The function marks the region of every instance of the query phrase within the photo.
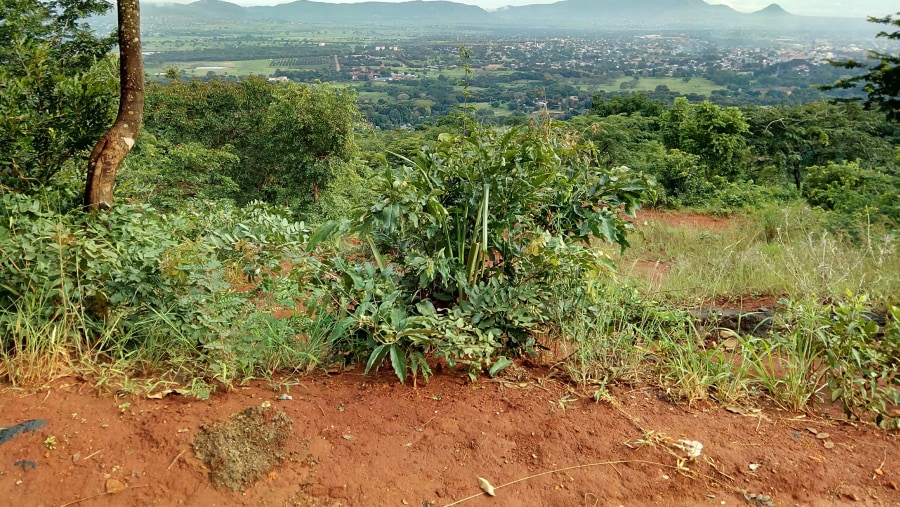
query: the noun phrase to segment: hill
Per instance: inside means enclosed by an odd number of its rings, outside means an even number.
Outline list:
[[[793,15],[775,3],[755,13],[742,13],[724,5],[711,5],[702,0],[565,0],[550,4],[536,4],[504,8],[490,12],[476,6],[447,1],[370,2],[340,4],[303,0],[272,6],[243,7],[223,0],[200,0],[187,4],[168,3],[162,4],[148,3],[143,6],[143,17],[150,22],[161,21],[168,23],[199,24],[222,20],[254,20],[270,22],[307,23],[320,24],[335,23],[349,25],[378,24],[476,25],[533,28],[653,28],[676,29],[686,28],[831,29],[848,29],[865,23],[861,20],[851,21],[839,18],[822,18]]]

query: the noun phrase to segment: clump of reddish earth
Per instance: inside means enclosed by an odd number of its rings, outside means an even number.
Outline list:
[[[285,458],[285,451],[290,435],[292,421],[282,412],[274,410],[270,405],[249,407],[231,416],[228,420],[209,425],[204,425],[191,446],[195,456],[209,472],[210,480],[214,485],[244,491],[247,486],[272,470],[274,465]]]
[[[762,403],[760,409],[728,409],[712,404],[681,406],[661,400],[656,388],[613,388],[607,401],[596,402],[590,390],[583,391],[553,379],[552,369],[514,367],[505,379],[472,381],[445,371],[416,389],[400,384],[387,371],[372,377],[353,371],[334,376],[312,375],[277,393],[267,382],[255,382],[228,392],[216,392],[207,401],[171,394],[162,399],[97,393],[91,385],[68,378],[34,392],[9,389],[0,392],[0,427],[32,419],[46,419],[47,425],[0,444],[0,504],[14,506],[233,506],[443,506],[480,493],[477,477],[483,477],[496,487],[496,497],[476,496],[461,506],[766,505],[900,505],[900,448],[896,435],[863,423],[846,421],[828,406],[813,414],[788,413]],[[285,431],[281,457],[264,476],[245,485],[243,492],[215,486],[191,446],[206,427],[229,420],[234,413],[268,404],[263,426],[279,411],[294,423],[277,427]],[[691,461],[675,444],[678,440],[702,443],[701,455]]]

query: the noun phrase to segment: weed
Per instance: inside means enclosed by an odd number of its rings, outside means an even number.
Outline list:
[[[820,315],[815,307],[799,305],[788,302],[785,318],[789,319],[790,323],[786,333],[777,333],[767,338],[752,338],[742,341],[744,352],[750,359],[753,372],[775,402],[787,409],[798,411],[805,410],[820,397],[825,386],[824,381],[826,372],[823,366],[826,341]]]
[[[717,349],[705,349],[698,333],[695,331],[674,336],[674,339],[661,341],[657,344],[660,358],[657,368],[669,396],[675,400],[682,400],[690,404],[708,397],[711,389],[723,386],[720,390],[733,398],[736,392],[735,373],[723,352]]]

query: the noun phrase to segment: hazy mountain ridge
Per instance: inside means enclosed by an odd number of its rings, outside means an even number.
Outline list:
[[[223,20],[253,20],[283,22],[361,24],[382,23],[423,23],[435,25],[470,24],[521,26],[539,28],[598,27],[732,28],[772,28],[774,23],[780,28],[804,28],[846,23],[847,19],[800,16],[789,13],[775,3],[755,13],[742,13],[724,5],[711,5],[702,0],[565,0],[550,4],[538,4],[510,7],[491,12],[476,6],[449,1],[367,2],[351,4],[340,4],[303,0],[272,6],[243,7],[223,0],[199,0],[188,4],[167,3],[163,4],[147,3],[142,6],[142,17],[151,21],[157,19],[170,22],[176,20],[188,23],[199,23]]]

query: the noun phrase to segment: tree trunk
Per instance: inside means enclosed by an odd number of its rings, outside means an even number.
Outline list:
[[[144,106],[144,77],[140,33],[140,9],[139,0],[117,0],[118,26],[118,40],[120,55],[120,104],[115,122],[106,134],[100,139],[89,157],[87,178],[84,199],[85,207],[94,211],[112,207],[115,179],[118,168],[134,144],[141,126]]]
[[[802,191],[802,178],[801,169],[798,164],[793,167],[793,173],[795,185],[798,191]]]

